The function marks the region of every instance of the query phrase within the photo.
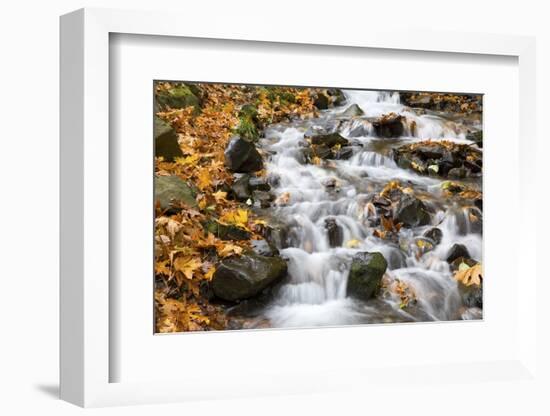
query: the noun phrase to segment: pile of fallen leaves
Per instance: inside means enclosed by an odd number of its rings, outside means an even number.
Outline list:
[[[407,105],[413,107],[437,111],[443,111],[468,114],[481,111],[482,99],[481,95],[458,94],[446,93],[432,93],[428,92],[408,93],[402,92],[400,96],[401,101]]]
[[[193,89],[199,96],[201,104],[200,113],[192,105],[184,108],[164,108],[156,114],[176,130],[183,155],[171,162],[155,158],[155,174],[159,176],[176,175],[197,190],[196,207],[181,205],[176,215],[169,215],[157,206],[155,220],[155,311],[157,332],[176,332],[197,330],[224,329],[227,323],[222,307],[209,302],[209,282],[214,274],[217,262],[224,258],[240,254],[250,247],[250,240],[260,238],[260,229],[265,222],[255,217],[246,205],[230,199],[227,191],[233,180],[233,175],[225,167],[224,151],[239,122],[239,112],[243,106],[252,104],[257,110],[257,121],[260,126],[296,117],[302,118],[314,116],[316,111],[313,105],[314,90],[306,89],[262,87],[214,84],[194,84]],[[208,231],[208,223],[218,226],[229,226],[245,232],[250,238],[235,241]],[[160,82],[156,84],[156,93],[169,91],[176,83]]]

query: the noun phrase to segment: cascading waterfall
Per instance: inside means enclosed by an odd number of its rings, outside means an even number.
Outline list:
[[[411,171],[399,168],[389,155],[390,146],[427,139],[442,139],[465,142],[465,129],[459,124],[431,115],[419,115],[399,103],[399,93],[368,91],[345,91],[347,106],[324,111],[316,122],[324,123],[341,118],[342,111],[351,104],[357,104],[366,114],[359,120],[344,120],[339,131],[344,137],[361,123],[365,133],[352,139],[361,146],[349,160],[335,160],[328,168],[306,163],[303,159],[304,132],[313,123],[308,120],[269,127],[260,145],[270,157],[266,167],[269,176],[276,178],[272,190],[276,196],[287,195],[288,204],[276,208],[274,215],[288,224],[290,229],[289,247],[281,247],[281,255],[288,260],[288,279],[263,313],[275,327],[296,327],[424,320],[445,320],[472,317],[473,311],[459,311],[460,303],[457,287],[445,258],[447,252],[454,243],[465,243],[474,257],[481,258],[482,241],[480,233],[471,228],[468,207],[444,206],[433,216],[432,225],[437,225],[443,232],[442,241],[433,250],[419,257],[413,250],[408,252],[402,249],[431,226],[425,226],[401,231],[399,244],[374,238],[368,218],[369,212],[364,202],[372,192],[379,192],[388,180],[400,180],[426,192],[436,200],[440,199],[441,179],[419,176]],[[387,276],[405,283],[414,291],[417,301],[413,310],[404,311],[399,305],[399,300],[392,297],[363,302],[346,297],[347,278],[352,256],[362,251],[381,252],[388,262]],[[405,115],[409,123],[414,121],[414,133],[407,127],[403,136],[396,140],[376,140],[368,118],[381,116],[390,112]],[[332,248],[326,226],[326,221],[333,221],[341,231],[342,244]]]

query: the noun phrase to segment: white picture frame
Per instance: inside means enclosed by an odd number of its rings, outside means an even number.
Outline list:
[[[110,367],[117,358],[110,348],[110,311],[114,306],[109,295],[110,256],[109,245],[110,210],[109,203],[110,170],[113,162],[109,157],[109,80],[109,38],[111,34],[124,34],[259,42],[277,42],[282,44],[319,45],[460,54],[500,55],[517,58],[519,70],[519,139],[526,144],[519,149],[520,176],[519,181],[520,228],[524,231],[518,238],[518,264],[522,264],[522,279],[529,290],[518,286],[516,320],[520,322],[514,354],[498,361],[446,362],[408,366],[402,382],[409,386],[456,380],[473,383],[507,381],[513,386],[529,383],[529,388],[541,389],[544,377],[537,360],[537,310],[536,285],[541,276],[534,250],[529,250],[529,242],[536,241],[536,228],[529,225],[534,219],[528,207],[536,205],[536,182],[528,176],[529,161],[534,159],[537,149],[535,98],[535,42],[533,38],[501,35],[407,31],[387,31],[362,28],[360,32],[353,28],[329,33],[313,29],[306,31],[291,27],[282,32],[268,21],[250,28],[245,35],[236,34],[230,21],[220,19],[210,25],[187,19],[185,27],[180,24],[184,17],[176,14],[98,9],[83,9],[61,17],[61,352],[61,398],[82,407],[167,402],[210,398],[337,391],[392,381],[404,375],[401,368],[377,367],[372,362],[367,370],[346,368],[294,373],[282,368],[280,373],[266,373],[264,379],[251,381],[241,380],[230,386],[215,382],[206,391],[191,373],[176,382],[112,382]]]

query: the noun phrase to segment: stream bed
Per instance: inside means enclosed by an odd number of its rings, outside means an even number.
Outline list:
[[[465,137],[473,129],[481,130],[480,120],[463,119],[425,111],[416,111],[400,103],[399,92],[345,90],[345,105],[322,111],[319,118],[277,124],[267,127],[257,147],[266,157],[266,169],[276,203],[269,208],[256,210],[261,214],[268,214],[285,225],[287,231],[277,248],[288,265],[287,279],[277,287],[270,299],[248,320],[247,327],[310,327],[402,322],[439,321],[483,318],[480,305],[467,305],[461,295],[448,259],[450,251],[457,245],[466,247],[470,257],[478,263],[482,262],[482,229],[480,209],[448,197],[442,192],[448,179],[434,175],[421,175],[410,169],[399,167],[391,153],[402,145],[432,139],[476,146]],[[401,227],[382,239],[373,231],[380,228],[380,210],[372,204],[392,181],[413,192],[430,210],[430,221]],[[388,262],[380,294],[367,301],[348,296],[346,289],[353,256],[362,252],[380,252]],[[346,152],[345,156],[322,160],[308,153],[308,134],[320,131],[326,133],[337,132],[349,141],[349,146],[337,147],[338,152]],[[384,138],[373,126],[372,120],[389,113],[403,117],[404,126],[397,136],[391,132]],[[481,191],[482,180],[481,174],[473,178],[452,180]],[[361,113],[348,113],[350,107],[359,107]],[[433,228],[440,229],[434,239]]]

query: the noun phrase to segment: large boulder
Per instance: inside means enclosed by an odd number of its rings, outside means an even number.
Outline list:
[[[197,208],[197,203],[195,199],[196,195],[193,189],[183,180],[177,176],[160,176],[155,178],[154,191],[155,189],[155,200],[159,205],[162,210],[177,209],[178,205],[184,204],[192,208]]]
[[[225,165],[230,171],[240,173],[247,173],[259,171],[263,168],[263,162],[262,157],[252,142],[238,136],[233,136],[230,141],[225,151]]]
[[[155,115],[154,122],[155,157],[163,157],[164,161],[173,162],[174,158],[184,156],[178,142],[178,136],[175,130],[168,123],[156,116]]]
[[[195,114],[196,113],[200,112],[200,100],[195,93],[197,92],[196,87],[194,86],[183,84],[178,84],[169,89],[157,91],[156,100],[161,107],[174,109],[185,108],[189,106],[193,106]]]
[[[223,300],[235,302],[253,297],[259,294],[265,289],[281,280],[286,275],[287,269],[287,264],[281,257],[275,256],[270,257],[258,255],[254,253],[250,253],[237,257],[233,257],[223,260],[217,267],[212,279],[212,288],[215,295]]]
[[[383,138],[394,138],[402,136],[404,131],[404,123],[405,119],[403,116],[393,113],[389,113],[377,119],[372,121],[372,125],[377,136]]]
[[[419,199],[409,194],[403,194],[396,207],[395,216],[396,220],[410,227],[421,226],[430,224],[431,220],[431,217],[424,203]]]
[[[375,296],[379,291],[382,278],[387,268],[387,261],[381,253],[377,252],[372,253],[366,252],[360,252],[353,256],[348,278],[347,287],[347,296],[349,296],[364,300],[367,300]]]

